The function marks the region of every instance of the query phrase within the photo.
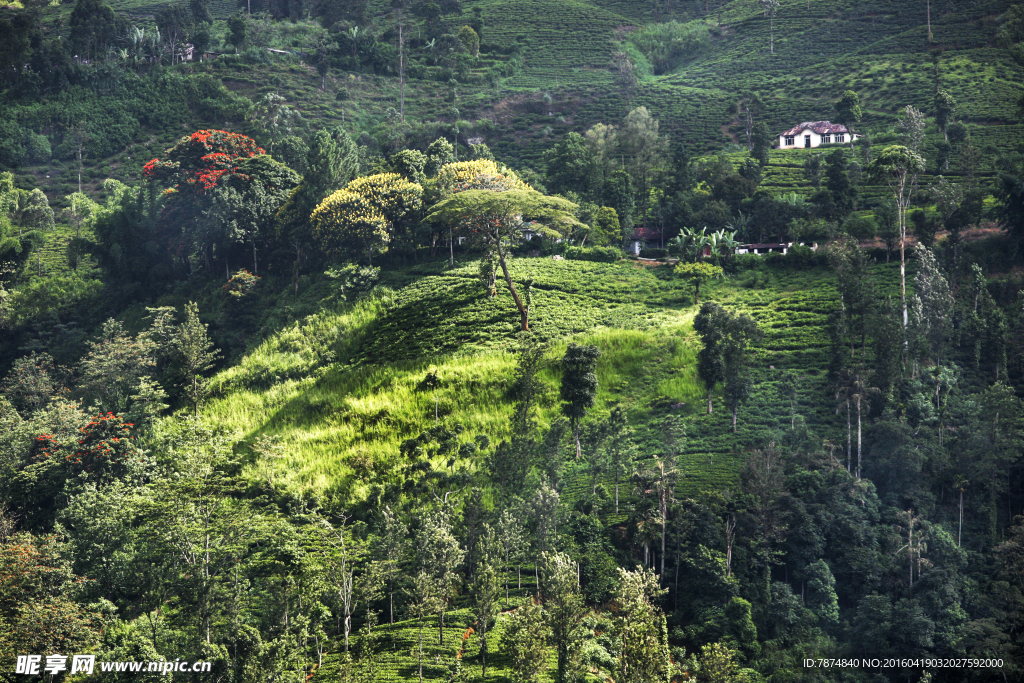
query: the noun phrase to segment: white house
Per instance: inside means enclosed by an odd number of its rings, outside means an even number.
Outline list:
[[[831,123],[827,121],[814,121],[812,122],[804,122],[780,134],[778,143],[779,149],[810,148],[816,148],[822,145],[848,143],[858,139],[860,135],[850,130],[844,125]]]

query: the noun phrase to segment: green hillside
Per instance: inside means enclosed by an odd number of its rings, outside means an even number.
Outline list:
[[[151,662],[175,680],[203,683],[422,683],[953,683],[1024,682],[1024,23],[1024,5],[1006,0],[891,2],[880,0],[642,0],[87,0],[50,4],[21,0],[0,7],[0,670],[55,677],[63,652],[95,655],[98,681],[127,681],[109,662]],[[803,121],[843,122],[862,138],[812,149],[776,149],[779,133]]]

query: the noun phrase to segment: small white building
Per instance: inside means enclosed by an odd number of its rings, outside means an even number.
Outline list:
[[[848,129],[845,125],[832,123],[828,121],[815,121],[811,122],[804,122],[780,134],[778,144],[779,149],[814,148],[824,145],[849,143],[858,139],[860,135]]]

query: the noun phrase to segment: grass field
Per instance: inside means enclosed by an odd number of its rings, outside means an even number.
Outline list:
[[[494,442],[508,437],[512,402],[506,393],[515,363],[517,316],[507,292],[489,300],[475,278],[476,264],[468,261],[449,271],[436,263],[387,274],[393,286],[384,285],[357,302],[316,313],[281,330],[213,380],[216,396],[201,414],[210,425],[227,425],[240,452],[246,454],[254,440],[264,435],[277,435],[288,455],[270,470],[266,463],[252,464],[252,477],[269,477],[275,485],[333,492],[354,503],[367,493],[369,480],[386,475],[398,462],[400,443],[434,424],[435,408],[442,423],[464,425],[463,441],[484,433]],[[754,391],[733,434],[720,397],[713,415],[704,415],[704,390],[695,370],[699,341],[692,329],[692,291],[657,268],[640,268],[630,262],[603,264],[533,258],[513,261],[515,279],[535,278],[534,333],[551,342],[537,421],[544,427],[560,415],[557,362],[569,341],[596,345],[603,352],[598,365],[599,391],[590,419],[601,418],[615,405],[627,406],[643,456],[653,458],[664,452],[661,424],[670,415],[682,415],[688,433],[679,464],[686,473],[679,490],[691,492],[734,486],[747,450],[761,445],[777,430],[787,426],[791,418],[759,407],[777,401],[778,382],[793,373],[798,385],[797,414],[828,437],[839,439],[841,425],[830,411],[810,411],[825,388],[828,340],[824,330],[827,316],[838,305],[830,271],[767,268],[756,289],[741,276],[714,284],[706,296],[754,317],[766,336],[753,354]],[[875,277],[887,287],[895,283],[894,265],[877,265]],[[420,386],[428,372],[436,372],[441,385],[428,391]],[[582,492],[583,479],[566,483],[567,496]],[[434,469],[452,466],[438,457]],[[460,464],[477,468],[480,460]]]

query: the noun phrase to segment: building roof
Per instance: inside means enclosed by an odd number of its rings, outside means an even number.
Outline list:
[[[807,128],[820,135],[825,134],[846,133],[853,132],[848,130],[846,126],[842,124],[834,124],[828,121],[810,121],[804,122],[782,133],[781,136],[793,136],[798,134]]]
[[[659,239],[663,236],[660,231],[656,231],[650,228],[638,227],[634,231],[631,237],[632,240],[648,240]]]

